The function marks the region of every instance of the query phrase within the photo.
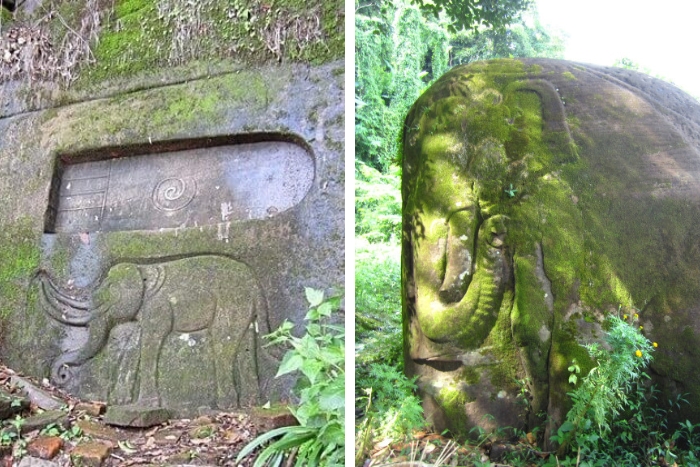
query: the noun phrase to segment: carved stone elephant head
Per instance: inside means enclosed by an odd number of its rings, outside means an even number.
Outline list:
[[[557,427],[570,405],[568,368],[574,358],[586,371],[595,365],[582,345],[604,337],[604,316],[611,313],[638,315],[646,337],[660,343],[650,370],[670,399],[685,391],[700,404],[700,377],[692,368],[697,358],[681,349],[698,348],[700,323],[700,251],[698,241],[700,182],[700,108],[695,101],[667,84],[630,71],[541,59],[484,61],[451,69],[415,102],[406,119],[403,138],[403,310],[406,371],[417,378],[427,414],[438,428],[466,435],[475,424],[487,429],[506,426],[532,429],[546,418]]]

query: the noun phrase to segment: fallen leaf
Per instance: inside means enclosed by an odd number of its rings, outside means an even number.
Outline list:
[[[434,445],[429,443],[427,443],[423,449],[423,452],[427,454],[429,454],[436,450],[438,448]]]
[[[137,448],[136,450],[132,444],[128,441],[118,441],[118,446],[121,451],[128,455],[137,452]]]

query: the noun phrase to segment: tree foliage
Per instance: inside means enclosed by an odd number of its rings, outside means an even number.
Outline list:
[[[438,17],[443,11],[450,21],[448,28],[452,33],[464,29],[475,29],[480,26],[491,28],[495,30],[501,29],[517,20],[521,12],[527,9],[531,4],[531,0],[413,0],[423,12]]]
[[[464,31],[454,34],[451,40],[450,66],[469,63],[474,61],[498,58],[539,57],[563,59],[564,51],[564,41],[561,36],[546,29],[540,22],[536,12],[529,12],[521,20],[501,30],[487,29]]]
[[[356,168],[355,207],[356,213],[355,232],[356,236],[361,236],[371,243],[386,242],[397,245],[401,232],[401,206],[400,177],[397,166],[392,166],[385,175],[360,161],[356,161]]]
[[[446,29],[436,21],[425,21],[417,7],[411,5],[405,0],[388,3],[382,3],[380,9],[369,5],[359,8],[356,17],[356,158],[384,172],[396,158],[398,149],[397,142],[401,134],[403,118],[424,88],[447,69],[449,39]]]

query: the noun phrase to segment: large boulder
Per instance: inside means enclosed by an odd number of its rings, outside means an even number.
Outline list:
[[[0,80],[0,359],[19,372],[45,378],[78,396],[118,404],[163,407],[180,414],[195,414],[202,406],[221,409],[250,406],[287,395],[292,379],[274,379],[282,351],[265,348],[263,337],[287,319],[302,327],[307,309],[305,286],[337,293],[344,283],[344,205],[343,4],[338,2],[281,2],[272,11],[255,2],[161,0],[104,2],[81,0],[65,3],[29,1],[19,4],[11,19],[3,12]]]
[[[417,376],[427,414],[438,428],[465,435],[472,426],[532,428],[547,418],[560,424],[569,406],[568,367],[575,358],[586,371],[593,363],[583,345],[600,339],[605,334],[601,326],[606,314],[638,312],[644,335],[659,345],[649,372],[667,397],[685,394],[690,402],[682,416],[700,422],[700,374],[695,370],[700,350],[700,104],[670,84],[633,71],[545,59],[479,61],[450,70],[417,100],[406,119],[403,141],[403,311],[407,374]],[[517,396],[526,393],[527,405]]]

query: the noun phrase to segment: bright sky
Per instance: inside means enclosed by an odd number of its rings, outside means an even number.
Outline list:
[[[644,0],[536,0],[541,23],[551,29],[563,31],[566,41],[565,59],[575,61],[610,66],[619,58],[627,57],[639,64],[641,68],[649,68],[654,75],[660,75],[673,82],[694,96],[700,97],[700,3],[696,0],[665,0],[660,2]]]

